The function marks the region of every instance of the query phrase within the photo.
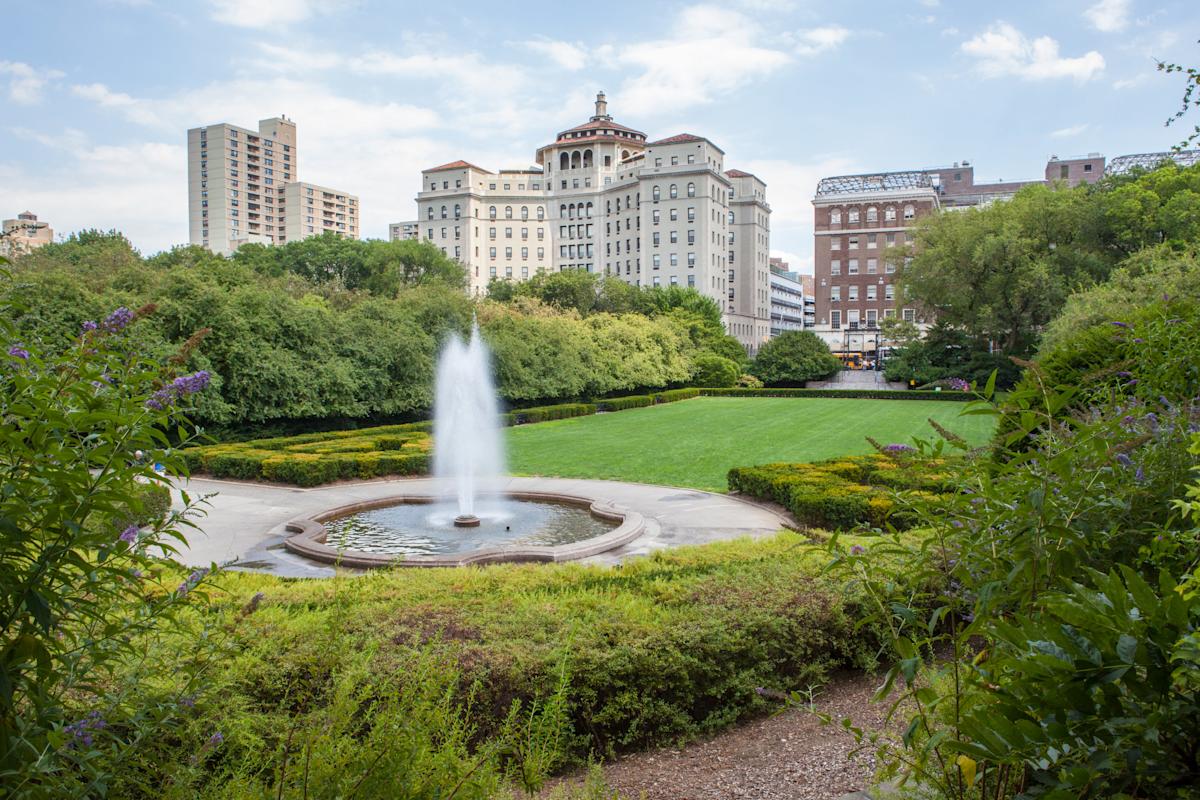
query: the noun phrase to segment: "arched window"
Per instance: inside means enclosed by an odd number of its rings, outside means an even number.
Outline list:
[[[539,206],[537,209],[537,220],[543,220],[545,215],[545,211],[544,207]]]
[[[581,155],[579,151],[573,151],[571,154],[571,168],[573,169],[580,168],[581,164]]]
[[[435,218],[435,213],[432,206],[427,209],[427,218],[431,220]]]
[[[840,225],[842,220],[841,210],[835,208],[830,211],[830,224],[835,225]]]
[[[505,213],[505,219],[513,219],[513,210],[511,206],[506,206]]]
[[[461,204],[455,204],[454,209],[454,218],[458,220],[461,216]]]
[[[575,219],[575,204],[569,204],[567,208],[568,215],[568,219]]]
[[[673,199],[678,197],[678,192],[677,185],[671,184],[669,188],[669,197]]]
[[[563,203],[560,207],[560,219],[566,219],[568,215],[567,210],[567,206]]]
[[[889,206],[885,208],[885,221],[894,221],[896,218],[896,212],[894,207]]]
[[[440,215],[442,219],[446,219],[448,215],[447,208],[444,204],[440,210]]]
[[[497,206],[489,206],[489,218],[494,220],[497,216]]]
[[[583,153],[583,165],[585,168],[589,168],[592,166],[593,158],[593,153],[591,149],[586,149]]]
[[[852,208],[848,210],[848,222],[852,224],[859,222],[859,210],[856,208]]]
[[[593,203],[589,201],[586,205],[586,217],[591,218],[593,214]]]
[[[652,187],[652,199],[657,202],[660,198],[660,187],[656,185]],[[431,219],[432,217],[432,210],[431,212]]]
[[[569,154],[565,151],[560,154],[560,170],[567,170],[569,167]]]
[[[606,203],[606,214],[612,214],[612,200],[607,200]],[[619,207],[619,202],[620,202],[618,197],[618,209]]]
[[[867,222],[877,222],[878,218],[878,213],[876,207],[868,207],[866,214],[866,218]]]
[[[527,206],[521,206],[521,220],[528,220],[529,216],[529,211]]]
[[[731,209],[728,213],[728,224],[734,224],[735,220],[735,213]]]
[[[696,188],[694,183],[688,183],[687,188],[687,197],[695,197],[696,193]]]
[[[627,150],[622,150],[621,152],[621,156],[622,160],[627,160],[630,156],[629,151]]]

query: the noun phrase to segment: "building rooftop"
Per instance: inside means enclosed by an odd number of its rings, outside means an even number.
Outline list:
[[[933,188],[932,176],[923,170],[826,177],[819,181],[816,194],[818,198],[839,195],[886,191],[901,191],[914,189]]]
[[[1188,167],[1200,163],[1200,150],[1186,150],[1124,155],[1113,158],[1109,163],[1105,173],[1112,175],[1119,175],[1127,173],[1135,169],[1154,169],[1166,161],[1172,161],[1181,167]]]
[[[424,170],[424,172],[432,172],[455,169],[462,169],[467,168],[491,174],[490,171],[477,166],[463,160],[457,160],[445,164]]]
[[[725,171],[725,176],[736,178],[746,178],[744,177],[756,178],[756,176],[747,172],[735,169]]]

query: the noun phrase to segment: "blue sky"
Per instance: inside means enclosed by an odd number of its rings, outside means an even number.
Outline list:
[[[420,169],[460,158],[490,168],[529,166],[536,148],[591,115],[594,93],[603,88],[615,119],[658,138],[685,131],[707,136],[727,152],[726,166],[752,171],[766,181],[773,210],[772,249],[805,270],[811,267],[811,197],[823,175],[974,162],[978,179],[1040,178],[1046,158],[1099,151],[1112,155],[1167,149],[1184,131],[1162,126],[1180,102],[1182,82],[1155,72],[1155,58],[1200,64],[1200,5],[1192,0],[1052,0],[994,3],[971,0],[647,2],[402,3],[379,0],[103,0],[38,4],[0,0],[5,33],[0,42],[0,217],[31,209],[61,233],[88,227],[119,228],[146,254],[186,241],[186,128],[223,121],[253,128],[259,119],[285,113],[298,124],[300,178],[361,195],[364,236],[384,237],[389,222],[413,218]]]

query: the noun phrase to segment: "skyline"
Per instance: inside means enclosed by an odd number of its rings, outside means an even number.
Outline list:
[[[829,14],[806,2],[751,0],[727,4],[673,3],[646,19],[632,3],[617,2],[603,16],[538,1],[504,15],[493,6],[466,2],[456,12],[398,11],[376,2],[213,2],[207,15],[180,16],[178,4],[154,0],[67,3],[56,15],[10,14],[12,32],[0,52],[0,94],[9,110],[0,126],[0,217],[30,209],[62,235],[84,227],[120,228],[145,254],[187,241],[186,130],[220,122],[252,127],[261,119],[284,114],[297,123],[304,180],[340,187],[362,198],[362,236],[386,239],[388,223],[414,219],[422,169],[460,159],[491,169],[529,167],[537,147],[590,116],[595,92],[606,90],[614,120],[659,138],[687,131],[708,138],[765,181],[772,210],[771,252],[807,274],[812,268],[812,199],[817,181],[827,175],[931,167],[969,159],[981,180],[1040,179],[1046,158],[1099,151],[1108,156],[1167,149],[1184,135],[1184,126],[1164,128],[1164,120],[1178,108],[1183,82],[1155,72],[1155,59],[1195,64],[1200,48],[1182,30],[1200,30],[1200,11],[1180,2],[1059,0],[1014,4],[1001,16],[934,0],[843,4]]]

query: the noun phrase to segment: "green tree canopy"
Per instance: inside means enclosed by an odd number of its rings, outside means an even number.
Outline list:
[[[826,344],[811,331],[787,331],[762,345],[749,371],[769,386],[782,386],[802,384],[807,381],[828,378],[842,366],[837,358],[833,356]]]

